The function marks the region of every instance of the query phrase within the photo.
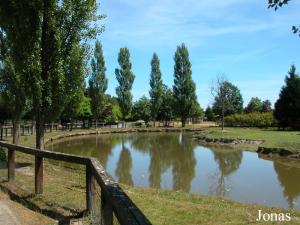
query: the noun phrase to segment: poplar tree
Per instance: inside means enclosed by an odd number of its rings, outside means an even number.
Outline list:
[[[74,45],[80,45],[86,49],[88,39],[93,38],[103,30],[102,27],[98,27],[96,21],[102,19],[104,15],[97,15],[97,4],[95,0],[64,0],[60,1],[52,0],[35,0],[31,1],[15,0],[4,0],[0,2],[0,27],[6,32],[9,42],[13,44],[13,57],[15,60],[16,71],[21,71],[21,75],[28,92],[30,92],[34,115],[36,122],[36,148],[44,149],[44,123],[55,120],[61,113],[64,107],[66,91],[66,81],[73,78],[71,77],[66,78],[67,74],[65,68]]]
[[[157,120],[159,112],[161,108],[163,96],[163,83],[161,77],[160,62],[157,54],[155,52],[151,61],[150,86],[151,88],[149,92],[150,97],[151,109],[151,116],[153,120]],[[154,126],[155,126],[155,122],[154,121]]]
[[[96,120],[96,129],[97,127],[97,122],[100,117],[103,113],[106,104],[105,93],[107,89],[108,84],[108,80],[106,77],[106,70],[102,47],[101,43],[98,41],[96,41],[94,53],[94,57],[93,57],[91,62],[92,72],[91,76],[89,80],[89,94],[91,98],[91,109],[93,116]]]
[[[116,68],[115,70],[116,78],[119,84],[119,85],[116,89],[117,98],[120,108],[121,108],[122,118],[124,120],[130,115],[132,108],[132,96],[131,91],[135,76],[131,70],[132,65],[130,61],[130,54],[128,49],[126,48],[121,48],[118,57],[118,62],[120,66],[120,68]],[[124,128],[124,123],[123,126]]]
[[[182,46],[178,46],[174,58],[175,63],[174,70],[174,83],[173,87],[174,105],[175,111],[177,115],[181,118],[182,127],[185,127],[185,122],[192,114],[193,105],[196,103],[197,99],[195,91],[196,91],[196,87],[194,82],[192,79],[191,63],[190,63],[188,50],[184,44],[180,45]]]

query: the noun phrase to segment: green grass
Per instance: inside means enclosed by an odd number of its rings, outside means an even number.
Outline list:
[[[289,150],[294,151],[300,152],[300,131],[280,131],[273,129],[268,129],[246,128],[225,128],[223,133],[220,128],[209,128],[205,131],[209,133],[206,136],[216,138],[244,138],[257,140],[258,139],[266,141],[260,146],[275,148],[284,148]]]
[[[258,214],[258,210],[269,213],[273,212],[276,213],[284,213],[289,212],[292,216],[292,221],[287,224],[300,224],[300,212],[273,208],[255,205],[238,203],[233,201],[217,197],[212,197],[190,194],[182,192],[175,192],[146,188],[134,188],[122,185],[123,188],[133,200],[141,209],[153,224],[162,225],[167,225],[171,224],[176,225],[183,225],[187,224],[191,225],[202,224],[229,224],[233,225],[248,224],[273,224],[266,222],[255,222]]]

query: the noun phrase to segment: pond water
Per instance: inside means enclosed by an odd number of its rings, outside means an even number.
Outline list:
[[[203,147],[193,140],[191,133],[142,133],[140,134],[104,134],[97,136],[85,136],[78,138],[70,138],[48,146],[48,149],[61,152],[96,157],[115,180],[121,183],[134,186],[159,188],[171,190],[179,190],[199,194],[221,196],[241,202],[254,203],[277,207],[292,208],[300,208],[300,165],[299,161],[288,159],[267,160],[261,158],[254,152],[243,151],[226,148],[213,148]]]

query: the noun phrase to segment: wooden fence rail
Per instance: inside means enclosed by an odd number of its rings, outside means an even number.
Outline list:
[[[8,180],[11,181],[15,179],[15,151],[35,156],[35,194],[43,194],[43,159],[45,158],[50,159],[83,165],[85,165],[86,171],[86,202],[87,210],[91,213],[93,205],[94,197],[93,188],[95,185],[99,185],[101,190],[101,225],[113,225],[113,213],[115,214],[118,220],[121,225],[150,225],[151,223],[120,187],[108,174],[97,159],[90,157],[86,157],[49,151],[45,150],[41,150],[9,144],[0,141],[0,147],[6,148],[8,151],[8,166],[7,164],[8,172]]]

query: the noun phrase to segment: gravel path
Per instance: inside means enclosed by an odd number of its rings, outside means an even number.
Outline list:
[[[14,214],[10,205],[9,200],[1,200],[0,203],[0,224],[11,225],[18,225],[22,224],[18,221],[18,219]]]

